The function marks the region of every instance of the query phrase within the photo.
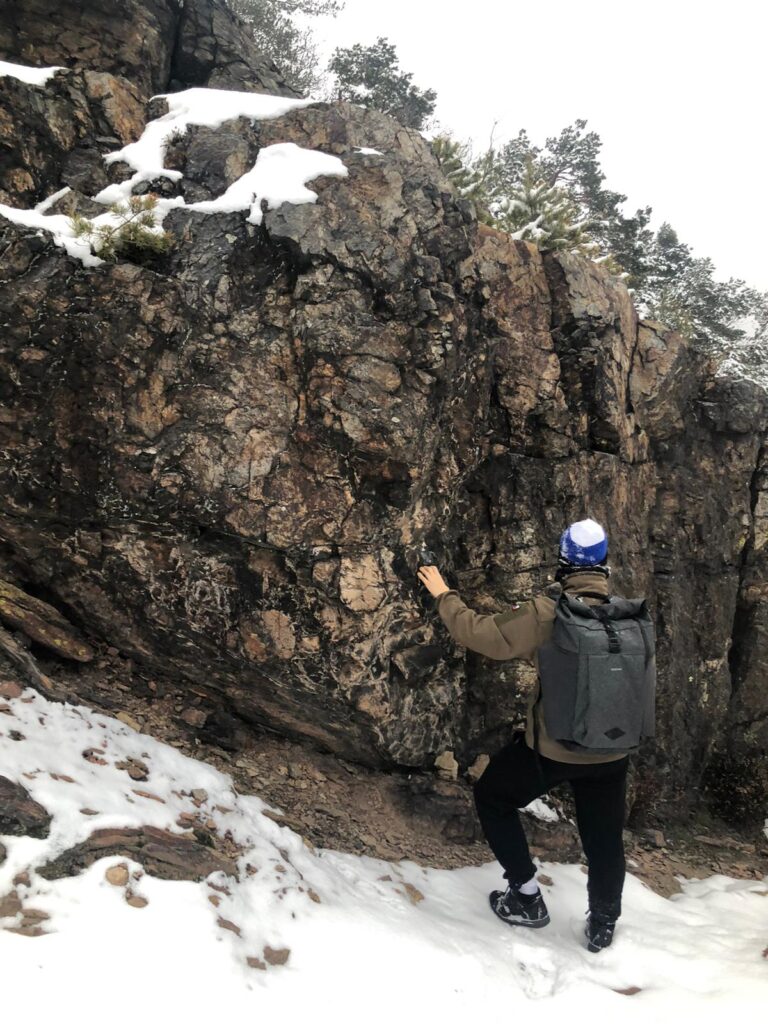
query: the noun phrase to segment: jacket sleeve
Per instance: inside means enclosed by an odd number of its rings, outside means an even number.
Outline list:
[[[469,609],[455,590],[450,590],[437,597],[437,610],[455,642],[471,650],[496,660],[519,658],[531,660],[539,644],[539,627],[537,610],[533,601],[522,602],[498,614],[479,614]]]

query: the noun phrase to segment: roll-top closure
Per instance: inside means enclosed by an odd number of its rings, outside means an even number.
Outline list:
[[[560,596],[559,600],[570,613],[581,617],[595,619],[601,622],[608,620],[620,620],[640,614],[646,602],[644,598],[634,599],[628,599],[610,596],[604,604],[590,604],[564,591]]]

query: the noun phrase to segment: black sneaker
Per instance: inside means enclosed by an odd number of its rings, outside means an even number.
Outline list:
[[[612,942],[616,921],[590,912],[585,927],[585,934],[587,941],[587,947],[589,951],[596,953],[610,946]]]
[[[550,920],[541,892],[528,896],[509,886],[505,892],[497,891],[490,892],[489,899],[491,909],[502,920],[511,925],[517,925],[534,928],[541,928],[548,924]]]

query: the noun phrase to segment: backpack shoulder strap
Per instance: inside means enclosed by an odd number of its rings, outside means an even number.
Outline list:
[[[651,648],[646,630],[640,622],[639,626],[645,649],[645,665],[648,666],[654,654]]]

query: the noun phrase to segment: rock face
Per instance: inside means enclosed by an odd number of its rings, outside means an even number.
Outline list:
[[[0,77],[0,203],[29,208],[64,186],[90,197],[120,178],[120,169],[104,164],[103,155],[139,138],[145,121],[145,104],[153,94],[198,86],[205,86],[295,96],[274,65],[255,51],[249,29],[219,0],[130,0],[64,0],[56,5],[47,0],[7,0],[0,16],[0,60],[37,66],[59,66],[66,69],[55,76],[45,89],[33,89],[11,77]],[[76,208],[88,216],[102,209],[87,201]],[[71,198],[55,212],[73,213]]]
[[[294,95],[273,63],[256,51],[250,31],[221,0],[12,0],[5,0],[0,21],[0,52],[3,60],[35,66],[60,66],[116,76],[128,82],[146,101],[153,94],[196,86],[205,86]]]
[[[555,570],[557,538],[567,521],[590,515],[607,525],[616,592],[647,595],[658,619],[659,741],[639,762],[636,805],[680,810],[690,804],[713,749],[728,749],[740,764],[765,755],[768,700],[760,683],[765,658],[764,470],[757,469],[768,423],[768,400],[757,387],[723,378],[662,324],[639,321],[624,286],[585,259],[540,251],[477,223],[472,206],[452,193],[423,138],[381,114],[346,105],[317,104],[269,121],[192,129],[169,152],[188,202],[215,197],[250,167],[264,146],[288,142],[340,156],[349,177],[316,179],[317,203],[268,209],[259,228],[237,214],[170,213],[164,225],[175,236],[171,255],[152,269],[126,262],[85,269],[40,234],[0,220],[2,340],[3,564],[16,583],[38,588],[91,637],[106,639],[147,669],[179,679],[196,703],[190,722],[204,740],[235,746],[243,730],[266,727],[377,766],[431,766],[441,751],[453,750],[462,768],[504,741],[520,717],[532,670],[516,663],[491,664],[452,646],[414,574],[425,544],[474,608],[489,611],[547,586]],[[160,55],[150,72],[186,84],[227,84],[219,75],[261,66],[237,32],[219,34],[240,63],[200,40],[223,15],[216,3],[79,4],[93,26],[89,55],[53,53],[41,1],[0,57],[36,56],[73,67],[39,89],[1,78],[5,146],[25,138],[17,169],[3,178],[6,202],[25,207],[74,182],[75,202],[86,203],[103,168],[97,124],[111,116],[109,135],[136,134],[136,103],[157,87],[145,62],[129,87],[134,33],[144,33]],[[98,14],[120,6],[120,42],[98,33]],[[48,163],[53,108],[64,125]],[[91,153],[80,178],[68,168],[84,150]],[[745,715],[754,725],[732,746]]]
[[[113,180],[102,158],[109,151],[133,140],[140,134],[144,120],[144,106],[139,91],[128,83],[108,73],[86,70],[57,73],[45,89],[32,88],[12,77],[0,77],[0,155],[0,203],[30,208],[66,185],[81,193],[93,195]]]
[[[765,808],[765,795],[768,791],[768,705],[765,682],[768,677],[768,444],[764,444],[760,452],[757,467],[751,481],[751,525],[742,553],[740,580],[734,623],[733,642],[730,653],[732,688],[726,728],[717,741],[717,751],[707,771],[707,781],[718,810],[724,817],[737,822],[752,818],[758,821]]]
[[[22,632],[33,641],[57,653],[62,657],[84,662],[92,660],[94,654],[78,635],[74,633],[66,619],[54,609],[4,581],[0,580],[0,623]]]

